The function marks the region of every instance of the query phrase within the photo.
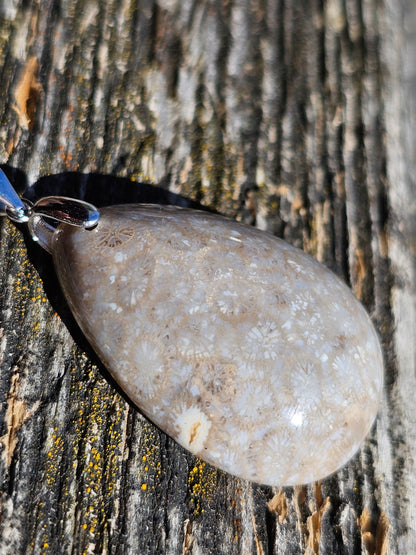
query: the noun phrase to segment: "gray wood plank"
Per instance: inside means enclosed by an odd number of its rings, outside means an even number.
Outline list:
[[[311,0],[218,1],[188,0],[87,1],[47,0],[37,3],[3,0],[0,6],[0,163],[18,189],[32,198],[51,193],[78,196],[96,203],[151,201],[191,204],[196,201],[276,234],[316,256],[348,282],[370,312],[382,340],[386,364],[386,385],[378,419],[359,453],[335,475],[319,483],[291,488],[266,488],[231,477],[192,457],[139,414],[112,382],[78,330],[63,299],[48,255],[33,244],[24,229],[0,218],[0,553],[244,554],[289,553],[412,553],[416,547],[413,519],[415,508],[415,288],[415,66],[416,55],[414,7],[412,0]]]

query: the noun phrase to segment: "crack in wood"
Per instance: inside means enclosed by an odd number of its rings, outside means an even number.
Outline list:
[[[15,89],[14,96],[16,104],[13,106],[18,116],[19,124],[22,129],[31,131],[34,127],[36,114],[38,103],[41,97],[43,90],[38,76],[40,67],[38,59],[32,55],[27,61],[20,79]]]
[[[2,457],[7,467],[10,466],[18,441],[18,434],[25,421],[33,415],[40,405],[40,401],[35,402],[30,409],[27,409],[26,402],[18,398],[19,383],[20,379],[19,368],[15,365],[11,379],[10,388],[7,397],[7,407],[5,415],[5,422],[7,427],[7,431],[4,435],[0,437],[0,442],[3,446]]]

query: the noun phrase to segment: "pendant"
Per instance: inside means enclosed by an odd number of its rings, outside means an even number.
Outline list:
[[[149,205],[125,205],[96,209],[84,202],[60,197],[46,197],[30,208],[18,198],[11,199],[2,195],[5,211],[14,221],[28,221],[32,234],[53,256],[56,271],[68,303],[82,331],[106,367],[134,404],[153,422],[193,454],[228,473],[263,484],[279,486],[301,484],[321,479],[341,468],[355,453],[374,422],[383,383],[383,362],[379,341],[368,315],[347,286],[329,270],[302,251],[269,234],[214,214],[169,206]],[[45,217],[63,221],[55,229]]]

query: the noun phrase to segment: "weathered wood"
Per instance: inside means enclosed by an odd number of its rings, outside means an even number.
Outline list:
[[[416,173],[415,20],[413,0],[276,0],[70,1],[23,2],[4,0],[0,5],[0,60],[2,91],[0,95],[0,161],[16,186],[33,198],[50,193],[81,196],[99,205],[123,201],[198,202],[275,233],[316,256],[346,280],[369,309],[382,339],[386,363],[386,386],[378,420],[358,455],[335,475],[320,483],[292,488],[265,488],[225,475],[188,454],[145,419],[117,390],[77,329],[61,295],[49,256],[32,243],[23,229],[0,219],[0,511],[0,553],[182,553],[186,554],[289,553],[413,553],[416,548],[414,527],[416,432],[414,406],[415,376]]]

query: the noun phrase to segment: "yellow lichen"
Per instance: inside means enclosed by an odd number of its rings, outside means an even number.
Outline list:
[[[216,483],[217,471],[212,467],[198,458],[196,463],[189,473],[188,478],[188,490],[190,494],[195,515],[203,514],[204,510],[203,504],[204,505],[210,501],[216,489]]]

